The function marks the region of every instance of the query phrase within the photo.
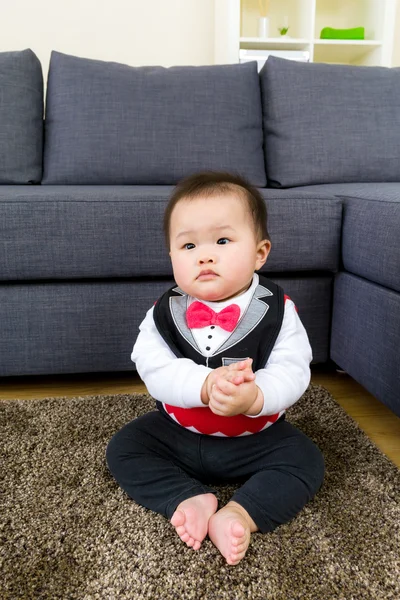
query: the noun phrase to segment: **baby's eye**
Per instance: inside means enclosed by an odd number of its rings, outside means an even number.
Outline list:
[[[195,245],[192,243],[187,243],[185,244],[184,244],[183,248],[189,250],[193,249],[194,247],[195,249]]]
[[[218,239],[217,244],[223,245],[226,244],[227,244],[231,241],[227,238],[226,237]]]

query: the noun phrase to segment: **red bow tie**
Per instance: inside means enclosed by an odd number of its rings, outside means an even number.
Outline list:
[[[206,305],[198,301],[194,301],[189,307],[186,313],[187,324],[189,328],[200,328],[212,325],[217,325],[225,330],[230,332],[234,330],[238,321],[240,314],[240,307],[236,304],[231,304],[218,313]]]

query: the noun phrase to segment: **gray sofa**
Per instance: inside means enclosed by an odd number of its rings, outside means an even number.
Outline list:
[[[201,169],[227,170],[240,173],[261,189],[267,203],[272,250],[264,271],[295,300],[311,341],[315,363],[334,361],[395,412],[400,415],[399,339],[400,335],[400,106],[400,74],[393,69],[304,64],[270,58],[259,75],[255,63],[201,67],[134,67],[52,53],[44,111],[42,67],[32,51],[0,53],[0,376],[132,370],[130,352],[146,310],[172,282],[172,273],[161,230],[163,211],[172,188],[181,177]]]

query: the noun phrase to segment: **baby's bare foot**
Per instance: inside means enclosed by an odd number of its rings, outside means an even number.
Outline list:
[[[175,528],[179,536],[187,545],[195,550],[199,549],[203,540],[207,536],[209,518],[216,512],[218,505],[218,501],[215,495],[208,493],[191,497],[179,504],[171,519],[171,523]]]
[[[257,531],[257,527],[243,507],[234,502],[230,502],[210,518],[208,532],[210,539],[219,550],[226,560],[229,565],[237,565],[245,555],[250,541],[250,535],[252,531]]]

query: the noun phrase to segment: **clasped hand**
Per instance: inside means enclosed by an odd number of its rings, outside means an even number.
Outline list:
[[[208,375],[206,382],[207,395],[209,400],[208,405],[212,412],[218,415],[225,416],[232,416],[240,414],[252,414],[256,415],[261,410],[261,406],[257,406],[259,397],[260,391],[255,382],[255,375],[252,369],[252,359],[246,359],[246,360],[223,367],[215,369]]]

